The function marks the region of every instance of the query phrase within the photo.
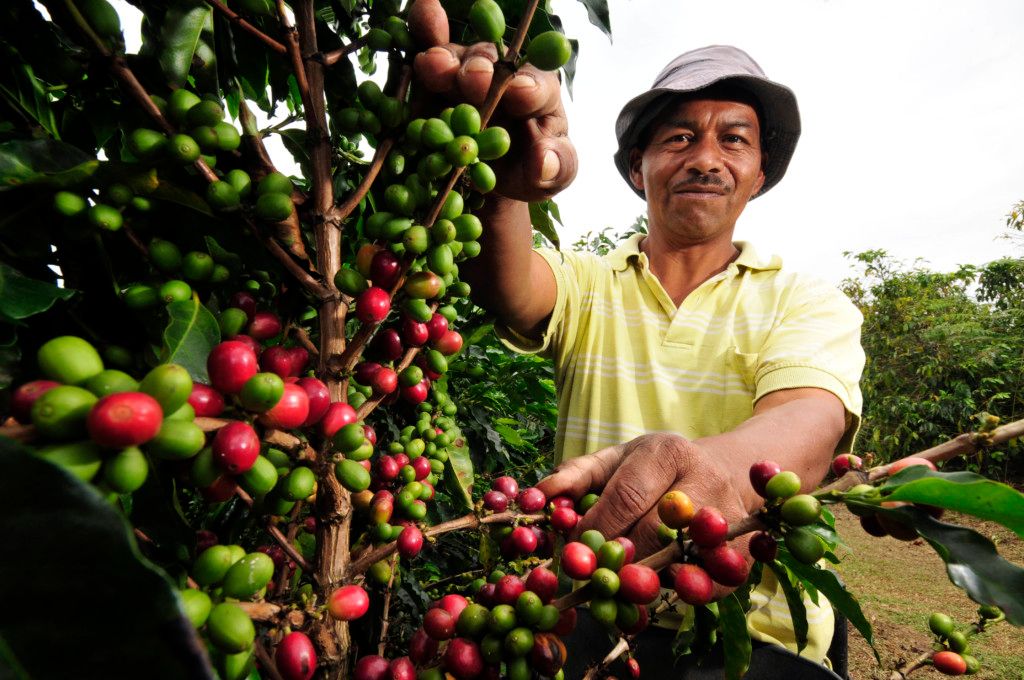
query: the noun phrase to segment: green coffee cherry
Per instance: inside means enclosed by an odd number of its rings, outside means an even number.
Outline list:
[[[54,197],[54,210],[65,217],[73,217],[80,214],[85,211],[88,207],[86,200],[80,195],[65,191],[58,191]]]
[[[567,37],[558,31],[551,30],[540,34],[532,39],[527,48],[527,59],[530,64],[543,71],[554,71],[566,64],[572,55],[572,47]]]
[[[481,160],[493,160],[504,156],[508,151],[511,145],[511,139],[508,133],[504,128],[497,126],[491,126],[477,134],[474,138],[478,146],[478,155]]]
[[[208,634],[211,641],[217,648],[226,653],[239,653],[250,648],[255,637],[254,625],[246,612],[233,603],[224,602],[214,607],[209,616],[206,625]]]
[[[502,39],[506,27],[504,15],[500,6],[493,0],[475,0],[469,11],[468,18],[470,25],[481,41],[490,42],[496,42]]]
[[[182,257],[179,249],[174,243],[158,238],[153,238],[148,247],[150,257],[159,270],[170,273],[177,271],[181,266]]]
[[[37,353],[37,360],[40,370],[44,376],[58,382],[70,385],[83,383],[102,371],[104,367],[100,355],[89,342],[76,336],[61,336],[49,340],[40,347]]]
[[[109,458],[103,466],[103,474],[104,482],[114,491],[118,493],[131,493],[143,485],[148,475],[149,467],[145,456],[138,447],[128,447]]]
[[[120,212],[112,206],[100,203],[95,205],[88,209],[86,215],[88,220],[94,226],[109,231],[118,231],[123,225],[123,218]]]
[[[47,445],[35,451],[36,456],[60,467],[79,479],[86,482],[91,481],[100,470],[103,459],[100,448],[89,440],[71,443]],[[45,394],[49,394],[61,388],[55,388]]]
[[[259,182],[257,188],[257,193],[261,195],[269,193],[278,193],[290,196],[294,188],[290,178],[279,172],[271,172],[263,177]]]

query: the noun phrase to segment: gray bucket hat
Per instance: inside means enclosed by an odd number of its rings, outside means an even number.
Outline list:
[[[768,79],[759,65],[742,50],[729,46],[709,46],[684,53],[668,64],[655,79],[651,89],[633,98],[624,106],[617,119],[615,127],[618,144],[614,159],[617,168],[630,187],[643,199],[645,195],[633,186],[629,174],[629,151],[638,144],[641,134],[665,109],[677,94],[696,92],[717,83],[731,82],[749,93],[760,103],[762,152],[767,156],[764,185],[757,195],[762,195],[781,180],[793,155],[801,130],[799,113],[795,95],[790,89]]]

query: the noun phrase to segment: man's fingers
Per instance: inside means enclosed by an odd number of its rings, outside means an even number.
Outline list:
[[[578,160],[575,148],[567,136],[549,136],[543,133],[538,125],[531,121],[524,126],[528,132],[514,138],[522,146],[507,158],[493,163],[500,180],[499,191],[510,198],[527,201],[534,201],[553,196],[570,184],[577,174]]]
[[[606,486],[597,504],[586,513],[576,528],[576,536],[589,529],[597,529],[609,539],[627,534],[646,516],[654,511],[661,496],[676,483],[675,470],[670,461],[662,460],[657,449],[647,449],[643,452],[634,452],[626,457]]]
[[[517,71],[501,100],[500,107],[507,115],[516,118],[527,118],[550,115],[561,111],[560,81],[554,72],[541,71],[529,66],[524,66]],[[561,118],[566,117],[561,112]]]
[[[573,459],[558,466],[552,474],[539,482],[537,486],[549,498],[564,495],[577,499],[590,491],[602,488],[612,476],[621,459],[621,447],[613,446],[588,455]]]
[[[414,62],[414,70],[420,82],[430,91],[436,93],[446,93],[451,91],[455,88],[456,78],[460,65],[459,56],[448,46],[436,46],[416,55]]]
[[[655,500],[655,507],[644,515],[626,536],[634,543],[636,550],[636,560],[642,559],[664,548],[658,537],[657,529],[660,522],[656,506],[657,500]]]
[[[478,43],[467,47],[461,58],[462,63],[456,78],[458,89],[464,100],[477,106],[481,105],[485,100],[492,83],[494,72],[494,64],[497,60],[497,54],[495,45],[491,43]]]
[[[410,31],[419,46],[425,48],[447,44],[450,40],[448,19],[445,11],[441,5],[440,0],[416,0],[409,11],[408,22]]]

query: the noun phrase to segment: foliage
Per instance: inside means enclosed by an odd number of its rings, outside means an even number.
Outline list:
[[[907,267],[879,249],[849,255],[861,271],[843,282],[843,289],[864,314],[862,341],[868,358],[862,382],[864,409],[859,446],[876,454],[882,462],[902,457],[944,441],[952,433],[979,429],[981,414],[989,413],[1009,422],[1024,415],[1020,394],[1024,381],[1024,260],[1007,258],[979,266],[965,265],[949,273],[934,272],[921,265]],[[967,464],[970,469],[1002,478],[1020,474],[1024,466],[1018,443],[1012,442],[996,450],[983,452]]]

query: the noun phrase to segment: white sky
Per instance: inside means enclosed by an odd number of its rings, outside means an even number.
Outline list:
[[[588,23],[583,5],[572,0],[554,0],[553,10],[563,18],[567,35],[580,38],[580,57],[570,110],[570,135],[578,149],[581,166],[577,181],[557,198],[566,227],[561,231],[563,243],[590,229],[627,226],[645,209],[614,169],[614,121],[624,102],[647,88],[663,66],[679,53],[708,44],[733,44],[749,52],[769,76],[797,92],[804,131],[784,181],[748,206],[737,225],[736,238],[753,241],[763,253],[778,252],[788,264],[836,283],[852,271],[841,252],[883,248],[908,262],[920,257],[939,269],[951,269],[959,263],[982,263],[1014,252],[1006,240],[998,240],[1013,203],[1024,199],[1024,16],[1021,0],[978,0],[974,2],[907,0],[733,0],[727,3],[686,0],[609,0],[614,44]]]
[[[580,155],[580,172],[574,184],[557,198],[565,226],[559,229],[563,244],[570,244],[586,231],[628,226],[645,208],[613,168],[614,120],[625,101],[646,89],[662,67],[678,53],[709,44],[733,44],[749,52],[768,75],[797,92],[804,132],[784,181],[749,205],[737,227],[736,238],[753,241],[763,254],[780,253],[789,265],[836,283],[853,271],[841,253],[879,247],[908,262],[920,257],[937,269],[948,270],[960,263],[982,263],[1015,252],[1001,236],[1008,211],[1024,196],[1024,43],[1024,3],[1020,0],[977,0],[970,2],[923,0],[731,0],[727,3],[690,0],[609,0],[614,43],[588,22],[584,6],[575,0],[553,0],[553,10],[564,20],[566,33],[581,43],[573,100],[567,99],[571,135]],[[136,9],[117,1],[122,17],[138,16]],[[280,148],[281,166],[289,167],[290,156]]]

